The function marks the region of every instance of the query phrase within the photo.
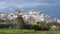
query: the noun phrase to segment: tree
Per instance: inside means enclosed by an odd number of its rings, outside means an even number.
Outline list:
[[[21,29],[25,28],[25,23],[22,17],[22,15],[19,16],[18,14],[17,21],[20,28]]]
[[[50,28],[50,26],[49,28],[50,24],[45,22],[37,22],[37,24],[40,28],[40,30],[49,30]]]
[[[6,21],[7,20],[0,20],[0,23],[2,23]]]

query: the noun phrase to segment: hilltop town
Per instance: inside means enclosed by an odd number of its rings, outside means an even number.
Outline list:
[[[9,14],[5,14],[1,13],[0,16],[0,20],[14,20],[19,16],[17,15],[22,15],[23,18],[25,22],[29,21],[30,23],[35,24],[37,23],[35,22],[41,21],[48,22],[46,23],[51,22],[56,22],[60,23],[60,20],[55,18],[53,18],[47,15],[40,12],[38,12],[34,10],[29,11],[24,13],[21,13],[23,12],[19,10],[15,10],[14,12]]]

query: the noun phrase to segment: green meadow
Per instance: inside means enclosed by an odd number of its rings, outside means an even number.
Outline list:
[[[46,31],[42,31],[32,30],[28,30],[16,29],[0,29],[0,34],[60,34],[60,30],[54,30]]]

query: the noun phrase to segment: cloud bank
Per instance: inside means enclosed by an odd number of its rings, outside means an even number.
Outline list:
[[[60,4],[60,0],[0,0],[0,8],[1,6],[0,10],[1,9],[11,6],[15,6],[20,8],[27,7],[31,7],[40,5],[41,6],[50,6],[59,5]]]

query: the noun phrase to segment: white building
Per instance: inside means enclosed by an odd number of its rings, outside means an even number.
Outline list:
[[[0,14],[0,19],[6,20],[8,15],[9,14],[2,14],[4,13]]]
[[[26,13],[21,13],[20,10],[16,10],[15,12],[7,15],[6,14],[0,14],[1,15],[0,17],[2,18],[2,17],[7,17],[9,20],[13,20],[16,19],[18,17],[18,15],[22,15],[22,16],[25,22],[29,21],[29,18],[31,23],[34,22],[36,24],[36,22],[38,22],[38,21],[45,21],[45,22],[55,22],[56,20],[54,18],[52,18],[49,16],[42,13],[41,13],[34,10],[31,10],[32,11],[26,12]],[[59,22],[59,20],[56,21]],[[32,20],[32,19],[34,19]],[[33,21],[31,22],[31,21]],[[31,19],[30,18],[31,18]]]
[[[49,17],[49,16],[42,13],[40,13],[34,10],[32,10],[26,13],[24,13],[23,17],[25,20],[26,22],[28,20],[31,15],[35,20],[35,25],[36,23],[36,22],[41,21],[49,22],[53,22],[57,21],[53,18]]]
[[[57,18],[57,22],[60,23],[60,20],[58,19]]]

